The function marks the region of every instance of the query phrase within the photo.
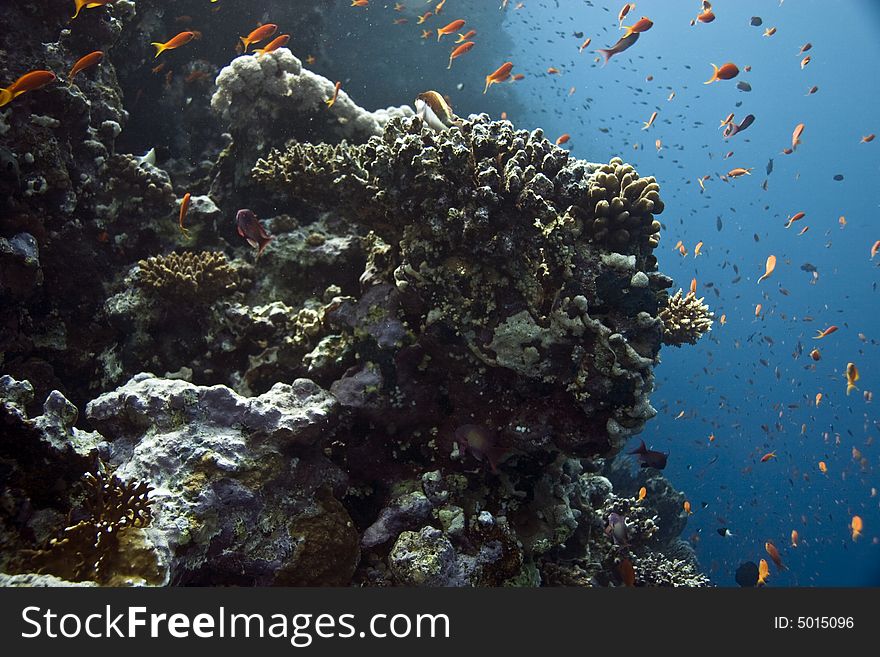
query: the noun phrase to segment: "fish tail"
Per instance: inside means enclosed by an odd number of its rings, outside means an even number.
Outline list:
[[[621,26],[626,30],[625,32],[621,38],[621,39],[625,39],[630,36],[633,32],[633,26]]]
[[[717,66],[713,64],[710,65],[713,67],[713,73],[712,77],[708,80],[704,82],[704,84],[708,84],[712,83],[717,80],[718,80],[718,75],[717,77],[718,70],[719,70]]]
[[[486,79],[486,83],[483,94],[485,95],[491,83],[491,76],[487,76]]]
[[[167,48],[164,44],[156,42],[152,42],[151,45],[156,48],[157,52],[156,51],[155,58],[156,58]]]
[[[603,66],[607,64],[610,59],[614,54],[613,49],[599,49],[595,50],[602,55],[604,59]]]
[[[71,18],[71,20],[75,19],[79,14],[83,7],[85,6],[86,2],[85,2],[81,0],[76,0],[75,4],[76,10],[75,8],[75,13]]]
[[[0,89],[0,107],[4,106],[13,100],[14,96],[12,92],[5,88]]]
[[[249,42],[246,37],[240,37],[240,40],[242,44],[244,54],[245,52],[246,54],[249,44]]]
[[[447,68],[448,70],[451,69],[453,59],[450,55],[449,63]]]

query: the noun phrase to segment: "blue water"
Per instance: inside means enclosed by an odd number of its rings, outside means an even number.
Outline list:
[[[490,92],[483,110],[499,115],[506,99],[522,101],[522,113],[509,117],[521,126],[541,126],[551,139],[568,132],[572,154],[596,162],[620,155],[660,181],[665,204],[663,240],[657,252],[661,269],[686,290],[693,277],[718,317],[726,313],[727,322],[694,347],[662,349],[653,402],[659,413],[641,436],[651,447],[672,453],[665,475],[688,496],[694,511],[684,535],[695,544],[702,563],[719,585],[734,585],[733,572],[741,561],[765,559],[764,541],[773,541],[789,569],[771,574],[772,585],[831,586],[880,585],[880,508],[871,488],[878,485],[877,402],[868,402],[862,393],[874,390],[880,365],[876,309],[879,254],[872,263],[869,248],[880,236],[877,214],[878,142],[860,144],[861,137],[877,130],[878,77],[871,63],[880,60],[880,5],[871,2],[771,1],[716,2],[714,23],[689,26],[701,3],[641,0],[632,14],[650,16],[655,25],[631,48],[602,67],[592,50],[616,42],[619,4],[547,1],[508,8],[505,27],[515,45],[497,60],[511,59],[527,79]],[[724,141],[718,125],[730,112],[757,117],[748,130]],[[704,85],[715,64],[733,61],[742,69],[737,79]],[[859,390],[846,397],[844,370],[851,360],[860,370]],[[802,143],[792,155],[782,155],[798,122],[805,124]],[[778,256],[776,272],[766,281],[756,284],[769,254]],[[717,177],[735,167],[754,167],[751,175],[724,182]],[[856,513],[864,519],[864,536],[853,542],[849,522]],[[815,331],[834,324],[841,330],[822,340],[814,340]],[[783,228],[786,218],[801,210],[807,215],[790,229]],[[594,39],[581,55],[575,30]],[[818,269],[818,280],[799,268],[807,261]],[[640,130],[655,109],[659,113],[652,129]],[[673,247],[681,239],[690,254],[683,258]],[[740,79],[752,85],[751,93],[735,88]],[[764,19],[761,28],[748,25],[751,15]],[[797,549],[790,546],[793,528],[801,537]],[[696,242],[704,241],[701,257],[692,257]],[[773,450],[778,458],[761,463],[760,456]],[[822,352],[818,363],[808,356],[814,346]],[[734,536],[720,537],[718,527],[729,527]],[[703,194],[696,179],[708,174]],[[773,25],[777,34],[764,38],[764,29]],[[770,157],[775,165],[770,176],[764,171]],[[799,61],[807,54],[812,61],[802,70]],[[863,462],[853,460],[853,446],[862,454]],[[819,391],[824,397],[818,409],[813,400]],[[755,319],[755,305],[763,304],[761,318]],[[827,474],[820,473],[818,461],[827,463]],[[743,278],[735,285],[734,264]],[[806,41],[813,49],[798,54]],[[562,74],[547,75],[550,65]]]

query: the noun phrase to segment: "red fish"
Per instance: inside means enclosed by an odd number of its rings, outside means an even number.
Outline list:
[[[104,55],[103,51],[95,51],[80,58],[73,66],[68,75],[68,85],[72,85],[74,79],[77,74],[86,69],[99,63],[103,59]]]
[[[263,25],[262,25],[252,31],[245,37],[240,37],[245,54],[246,53],[250,45],[261,41],[273,35],[277,30],[277,25],[275,24],[268,23]]]
[[[244,238],[253,247],[258,249],[258,258],[273,237],[268,234],[253,212],[248,209],[240,209],[236,215],[236,224],[238,234]]]
[[[837,331],[838,327],[836,325],[832,325],[824,330],[817,331],[817,335],[813,339],[821,339]]]
[[[0,107],[4,106],[23,93],[36,90],[54,81],[56,78],[55,74],[50,71],[44,70],[35,70],[27,73],[19,78],[11,85],[4,89],[0,89]]]
[[[191,194],[187,191],[181,201],[179,216],[179,227],[184,236],[188,239],[190,238],[189,230],[184,225],[184,221],[190,204]]]
[[[637,41],[640,35],[637,31],[626,37],[622,37],[610,48],[595,50],[602,55],[604,59],[603,65],[607,64],[612,57],[623,52],[634,45]]]
[[[719,68],[714,64],[710,64],[713,68],[713,74],[711,78],[703,83],[705,84],[710,84],[716,81],[723,80],[729,80],[737,76],[739,72],[738,68],[732,61],[724,64]]]
[[[779,552],[775,545],[770,541],[765,541],[765,549],[767,553],[771,558],[776,566],[780,570],[785,570],[785,567],[783,563]]]

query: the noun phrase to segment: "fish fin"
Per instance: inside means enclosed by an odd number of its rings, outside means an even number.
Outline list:
[[[704,82],[704,84],[708,84],[712,83],[717,80],[718,80],[717,74],[719,69],[716,65],[712,64],[711,65],[713,68],[713,73],[712,77],[708,80]]]
[[[249,245],[253,248],[259,248],[259,243],[251,238],[247,237],[246,240]]]
[[[159,58],[158,57],[166,48],[164,44],[156,42],[152,42],[151,45],[156,48],[157,52],[156,53],[155,58]]]
[[[613,55],[612,49],[598,49],[594,51],[599,53],[604,57],[603,67],[605,66]]]
[[[645,444],[644,440],[640,440],[640,446],[634,450],[628,453],[631,454],[643,454],[647,452],[646,444]]]
[[[14,96],[12,92],[5,88],[0,89],[0,107],[4,106],[13,100]]]
[[[242,44],[244,54],[245,52],[246,54],[249,44],[249,43],[246,37],[240,37],[240,40]]]

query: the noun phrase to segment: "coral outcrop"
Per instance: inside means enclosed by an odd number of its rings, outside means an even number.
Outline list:
[[[229,264],[224,254],[220,252],[184,252],[152,257],[138,262],[137,283],[153,296],[172,302],[182,301],[209,303],[235,289],[237,282],[237,273]]]
[[[680,288],[675,294],[667,299],[664,307],[660,310],[659,317],[663,324],[663,343],[679,347],[684,343],[695,344],[703,334],[711,330],[714,315],[704,302],[704,298],[698,298],[692,291],[685,295]]]

